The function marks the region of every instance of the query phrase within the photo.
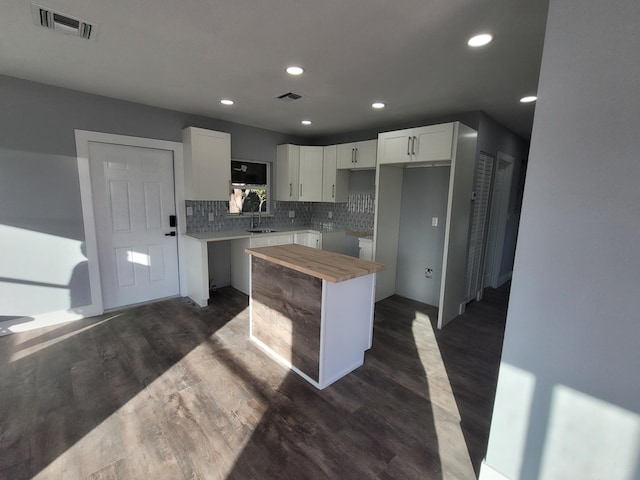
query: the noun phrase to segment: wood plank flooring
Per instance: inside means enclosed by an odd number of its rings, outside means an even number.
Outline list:
[[[483,302],[470,304],[468,311],[441,331],[434,331],[437,309],[396,296],[376,304],[374,343],[362,367],[321,392],[278,364],[248,340],[248,301],[246,296],[230,288],[219,290],[204,310],[183,299],[174,299],[55,327],[0,338],[0,479],[368,479],[474,479],[485,452],[503,335],[508,289],[488,290]]]

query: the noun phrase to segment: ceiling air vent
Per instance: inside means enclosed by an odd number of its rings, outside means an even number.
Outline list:
[[[292,101],[297,100],[301,98],[301,95],[295,93],[289,92],[284,94],[277,97],[276,98],[286,101]]]
[[[35,25],[39,26],[69,35],[74,35],[86,39],[94,39],[97,31],[97,26],[86,21],[63,14],[36,4],[31,4],[33,20]]]

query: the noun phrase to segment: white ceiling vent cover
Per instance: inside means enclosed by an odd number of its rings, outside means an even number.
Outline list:
[[[31,3],[31,7],[33,20],[35,25],[39,26],[69,35],[74,35],[86,39],[91,39],[95,38],[97,31],[97,25],[88,22],[53,10],[36,4]]]

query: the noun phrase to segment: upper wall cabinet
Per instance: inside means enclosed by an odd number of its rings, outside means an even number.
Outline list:
[[[377,140],[364,141],[337,145],[337,169],[347,169],[351,170],[358,169],[376,169]]]
[[[337,170],[337,145],[332,145],[323,147],[323,169],[322,192],[322,201],[331,203],[342,202],[347,202],[348,198],[349,178],[349,172],[346,170]]]
[[[184,165],[185,175],[185,198],[189,200],[216,200],[229,201],[231,167],[230,134],[193,127],[187,127],[183,132]]]
[[[286,145],[277,145],[276,178],[276,201],[322,201],[323,161],[323,147],[308,146]]]
[[[443,124],[396,131],[380,133],[378,140],[378,164],[391,164],[411,162],[431,162],[450,161],[452,157],[454,123]]]
[[[299,200],[304,201],[317,202],[322,201],[323,156],[323,147],[319,146],[300,146],[299,189]]]
[[[276,173],[276,200],[281,201],[297,201],[299,196],[298,181],[299,183],[299,171],[300,147],[296,145],[286,144],[277,146]]]

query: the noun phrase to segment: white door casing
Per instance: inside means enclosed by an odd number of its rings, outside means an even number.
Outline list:
[[[182,236],[186,231],[186,220],[185,209],[183,148],[182,143],[169,141],[80,130],[75,130],[77,158],[85,236],[89,273],[89,281],[91,289],[91,304],[85,310],[84,316],[98,315],[104,311],[98,254],[96,223],[94,216],[94,203],[89,164],[89,146],[91,142],[131,146],[171,151],[173,159],[173,171],[176,212],[177,216],[177,237],[179,266],[179,287],[182,294],[187,291],[186,278],[186,267],[184,241]]]
[[[115,308],[179,294],[178,258],[177,253],[177,236],[169,236],[176,228],[170,226],[169,217],[175,215],[175,204],[173,170],[173,157],[170,151],[131,146],[89,142],[89,156],[96,225],[103,303],[105,308]]]

